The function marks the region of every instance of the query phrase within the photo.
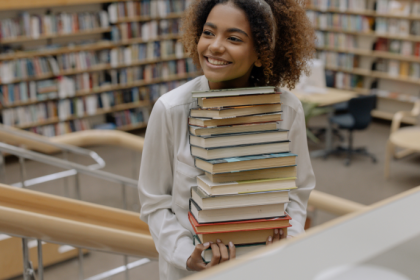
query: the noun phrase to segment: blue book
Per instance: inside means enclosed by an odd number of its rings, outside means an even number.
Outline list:
[[[236,157],[227,158],[210,160],[206,160],[198,158],[195,158],[195,166],[200,169],[212,174],[216,174],[221,173],[237,171],[245,171],[269,168],[273,168],[280,167],[296,165],[296,159],[297,155],[292,153],[275,153],[273,154],[265,154],[252,156]]]

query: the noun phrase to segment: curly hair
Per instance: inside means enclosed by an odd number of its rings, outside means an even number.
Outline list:
[[[262,7],[259,3],[260,0],[195,0],[190,5],[183,16],[182,23],[182,29],[183,33],[181,41],[184,45],[188,54],[192,57],[196,65],[200,67],[197,45],[201,36],[204,25],[211,10],[218,4],[232,3],[236,6],[244,11],[249,20],[256,50],[263,67],[253,67],[250,78],[251,82],[257,86],[285,86],[292,90],[303,72],[309,74],[308,62],[314,57],[315,51],[315,34],[310,22],[306,16],[301,0],[265,0],[271,8],[276,22],[275,47],[271,49],[273,26],[272,19]]]

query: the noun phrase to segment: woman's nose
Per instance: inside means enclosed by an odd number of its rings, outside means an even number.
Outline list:
[[[225,50],[225,48],[221,39],[215,38],[211,44],[209,45],[209,49],[211,53],[215,54],[219,54],[224,52]]]

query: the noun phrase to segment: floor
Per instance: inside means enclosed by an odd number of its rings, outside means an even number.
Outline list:
[[[389,122],[375,121],[367,130],[354,133],[355,146],[362,145],[366,146],[370,152],[376,155],[378,161],[375,165],[367,158],[355,156],[350,166],[344,166],[344,157],[336,156],[331,156],[326,160],[319,158],[311,159],[317,180],[317,190],[338,196],[368,205],[420,185],[420,155],[415,155],[393,162],[391,166],[391,180],[385,180],[383,176],[384,152],[387,139],[389,135]],[[107,165],[103,170],[137,179],[141,155],[133,153],[127,149],[100,146],[88,148],[95,151],[106,161]],[[82,188],[81,193],[82,200],[114,207],[122,207],[121,187],[113,183],[109,183],[82,175],[80,179]],[[83,269],[85,278],[91,277],[108,270],[123,265],[123,257],[115,255],[96,252],[90,252],[84,259]],[[78,259],[73,259],[45,268],[45,280],[69,280],[78,279]],[[66,185],[64,180],[33,187],[37,190],[54,194],[75,197],[74,180],[69,178]],[[155,260],[130,271],[131,279],[144,279],[151,280],[158,279],[158,265]],[[58,168],[35,163],[30,161],[26,163],[27,178],[59,171]],[[5,183],[11,184],[20,181],[19,165],[16,160],[8,159],[6,179]],[[139,208],[138,198],[136,189],[128,189],[127,194],[129,209],[138,212]],[[309,213],[313,220],[313,225],[318,225],[335,217],[335,216],[319,211]],[[310,126],[325,126],[326,117],[319,117],[310,121]],[[78,156],[69,159],[82,164],[93,164],[92,160]],[[311,151],[322,148],[322,144],[308,143]],[[125,279],[123,273],[105,279]],[[137,131],[137,135],[144,135],[144,131]],[[23,279],[18,277],[13,280]],[[130,258],[130,262],[136,260]]]

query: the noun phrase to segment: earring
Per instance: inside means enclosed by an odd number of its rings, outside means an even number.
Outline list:
[[[261,67],[262,65],[261,61],[257,60],[259,61],[257,61],[253,64],[257,67]]]

